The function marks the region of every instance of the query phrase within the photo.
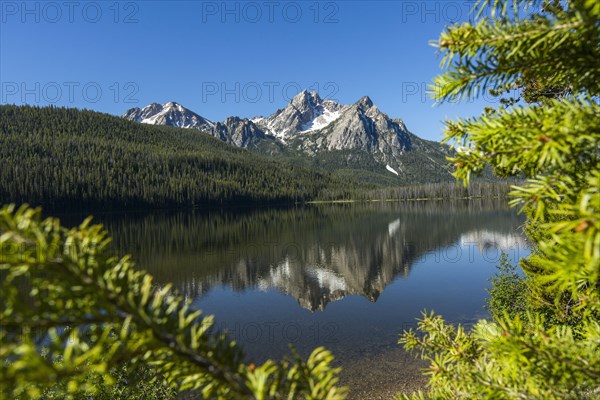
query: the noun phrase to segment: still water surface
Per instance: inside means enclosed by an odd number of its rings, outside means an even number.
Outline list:
[[[377,392],[411,389],[411,378],[422,383],[418,370],[423,364],[404,354],[397,342],[399,333],[413,326],[422,309],[434,310],[450,321],[471,324],[488,315],[483,308],[489,278],[494,274],[502,249],[514,260],[528,254],[528,247],[520,231],[522,219],[502,201],[433,202],[422,202],[325,205],[281,209],[162,212],[96,215],[95,221],[105,224],[113,237],[116,251],[132,254],[139,267],[152,273],[159,283],[171,282],[199,308],[216,316],[217,325],[245,346],[249,359],[256,362],[289,354],[288,345],[293,344],[304,357],[315,347],[322,345],[333,351],[339,364],[344,368],[343,382],[365,397],[374,397]]]

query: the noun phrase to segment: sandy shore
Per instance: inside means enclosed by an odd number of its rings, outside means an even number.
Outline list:
[[[344,367],[341,374],[341,385],[350,387],[348,400],[368,400],[391,399],[397,392],[409,394],[416,390],[424,389],[428,379],[422,375],[422,369],[427,367],[427,363],[417,359],[412,354],[408,354],[401,348],[396,348],[374,355],[354,360],[352,363],[344,362]]]

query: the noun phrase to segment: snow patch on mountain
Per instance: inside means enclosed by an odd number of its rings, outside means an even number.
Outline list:
[[[213,122],[197,114],[175,102],[168,102],[162,105],[158,103],[153,103],[143,108],[133,108],[127,111],[123,116],[124,118],[141,123],[153,125],[164,125],[185,128],[191,128],[205,130],[212,129],[215,125]]]
[[[312,120],[302,125],[302,129],[300,133],[305,133],[314,131],[322,129],[326,127],[331,123],[337,120],[341,116],[342,112],[341,110],[333,111],[325,109],[322,113]]]
[[[279,110],[267,117],[255,117],[252,121],[260,127],[267,133],[285,142],[297,136],[297,135],[322,129],[326,127],[338,119],[347,107],[328,99],[321,99],[317,92],[309,92],[305,90],[296,95],[285,108]]]
[[[387,170],[395,174],[395,175],[399,175],[397,171],[388,165],[386,165],[386,170]]]

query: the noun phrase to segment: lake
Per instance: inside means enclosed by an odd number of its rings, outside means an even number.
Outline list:
[[[502,249],[514,260],[528,254],[528,247],[520,230],[523,219],[502,200],[441,202],[437,201],[306,205],[293,208],[177,211],[156,211],[149,213],[97,214],[94,221],[104,223],[113,237],[116,251],[132,254],[139,267],[153,274],[159,284],[170,282],[204,312],[215,315],[218,328],[227,330],[247,351],[249,360],[258,362],[287,355],[291,343],[304,357],[316,346],[324,346],[334,352],[337,364],[343,367],[342,382],[352,388],[352,398],[385,398],[398,390],[411,390],[424,384],[420,371],[424,364],[405,352],[397,342],[401,331],[415,326],[422,309],[435,310],[449,321],[470,325],[488,316],[483,307],[489,278],[493,275]]]

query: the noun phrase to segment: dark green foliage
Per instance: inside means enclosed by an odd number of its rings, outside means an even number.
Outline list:
[[[353,180],[333,178],[329,173],[319,172],[277,161],[228,145],[208,135],[195,130],[143,125],[101,113],[50,107],[6,106],[0,106],[0,182],[0,198],[4,203],[11,202],[47,205],[54,209],[71,209],[189,206],[289,203],[318,199],[347,199],[358,189],[369,187]]]
[[[517,266],[511,263],[506,253],[502,252],[498,267],[498,272],[490,280],[491,284],[491,288],[487,290],[490,296],[486,301],[485,307],[492,315],[496,319],[503,317],[505,313],[512,318],[519,316],[524,319],[526,315],[527,307],[529,301],[528,294],[528,288],[526,282],[526,277],[518,273]]]
[[[460,185],[455,182],[447,183],[429,183],[418,185],[387,187],[371,190],[364,195],[364,198],[371,199],[387,199],[400,200],[423,199],[455,199],[478,198],[503,198],[507,197],[512,185],[508,182],[498,182],[494,183],[480,182],[471,182],[466,186]]]
[[[141,364],[129,366],[127,364],[123,364],[112,369],[109,374],[112,380],[109,384],[101,374],[91,372],[87,378],[85,384],[95,388],[92,396],[84,391],[73,393],[70,397],[75,400],[144,400],[148,399],[155,400],[173,400],[177,398],[178,391],[175,386],[171,385],[162,377],[155,374],[152,368]],[[68,391],[65,382],[60,382],[44,391],[39,400],[62,400]]]

